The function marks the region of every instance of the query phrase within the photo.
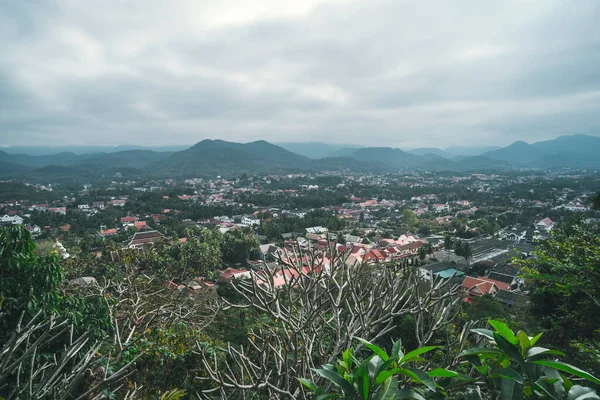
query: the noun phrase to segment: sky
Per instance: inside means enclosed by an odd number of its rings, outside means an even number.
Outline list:
[[[506,0],[495,2],[476,0],[189,0],[95,1],[81,0],[24,1],[0,0],[0,145],[40,146],[137,144],[150,146],[192,144],[206,138],[245,142],[262,139],[274,142],[308,142],[313,141],[407,148],[428,147],[506,145],[518,140],[533,142],[576,133],[600,135],[600,0]]]

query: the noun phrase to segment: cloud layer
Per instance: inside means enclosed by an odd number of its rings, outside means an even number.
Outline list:
[[[0,13],[0,145],[191,144],[208,137],[237,141],[322,141],[408,148],[460,145],[508,144],[515,140],[535,141],[573,133],[600,134],[600,3],[596,0],[561,1],[557,0],[485,2],[478,0],[457,1],[343,0],[176,0],[110,1],[59,0],[53,1],[4,1]]]

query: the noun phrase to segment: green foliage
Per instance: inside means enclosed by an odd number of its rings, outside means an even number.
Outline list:
[[[573,377],[586,380],[595,384],[600,384],[600,380],[589,373],[571,365],[555,360],[557,356],[565,355],[558,351],[536,346],[542,334],[531,337],[521,330],[515,334],[505,323],[490,319],[493,330],[473,328],[472,332],[482,336],[487,346],[472,348],[463,352],[458,356],[468,368],[462,370],[474,372],[466,376],[450,370],[438,367],[427,371],[416,366],[437,346],[425,346],[404,354],[400,341],[394,342],[390,353],[366,340],[358,339],[370,352],[367,358],[360,357],[359,352],[348,348],[335,365],[327,364],[313,370],[325,384],[321,386],[309,379],[299,379],[300,383],[315,395],[314,399],[334,399],[338,398],[367,400],[374,399],[432,399],[455,398],[462,394],[483,392],[486,398],[517,399],[529,398],[533,399],[546,398],[558,400],[585,399],[600,399],[593,389],[573,384]]]
[[[536,345],[542,334],[531,337],[522,331],[515,333],[505,324],[495,320],[489,320],[493,330],[483,329],[474,329],[473,332],[483,337],[489,346],[475,348],[465,351],[459,355],[472,365],[486,381],[488,390],[493,397],[499,396],[504,399],[539,398],[562,399],[577,399],[582,393],[586,393],[589,398],[599,398],[592,389],[575,385],[571,382],[572,377],[585,379],[597,385],[600,384],[600,380],[587,372],[568,364],[553,359],[564,354],[558,351],[542,347]]]
[[[600,373],[600,360],[599,353],[584,353],[579,350],[579,346],[600,348],[600,338],[598,334],[600,329],[600,225],[586,223],[579,219],[571,219],[553,229],[551,237],[537,246],[531,259],[519,261],[527,285],[531,290],[531,312],[546,333],[546,338],[550,343],[563,349],[580,363],[587,363],[585,367],[594,368],[595,373]],[[568,348],[571,343],[576,348]]]
[[[102,299],[94,295],[84,297],[66,294],[61,288],[66,275],[55,253],[44,256],[39,256],[35,254],[36,247],[29,232],[20,226],[11,226],[0,229],[0,310],[2,314],[0,321],[1,332],[0,337],[14,329],[22,315],[27,322],[36,313],[41,312],[44,316],[57,315],[66,317],[81,331],[92,330],[97,336],[101,336],[111,329],[110,320],[107,308]]]
[[[391,399],[410,398],[421,399],[447,395],[445,386],[459,382],[466,383],[467,379],[460,377],[457,373],[441,368],[427,372],[417,367],[419,363],[423,360],[422,356],[436,349],[436,346],[428,346],[416,349],[405,354],[400,341],[394,342],[390,354],[383,349],[363,339],[358,339],[371,353],[368,357],[363,358],[351,348],[346,350],[336,365],[326,364],[313,371],[323,378],[326,384],[322,388],[309,379],[298,379],[302,384],[315,394],[315,399],[332,399],[339,398],[368,400],[373,399]]]

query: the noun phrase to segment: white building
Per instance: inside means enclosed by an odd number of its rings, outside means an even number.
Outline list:
[[[0,223],[3,225],[11,225],[9,224],[15,225],[19,225],[23,223],[23,218],[19,216],[15,215],[16,216],[3,215],[5,216],[0,217]]]
[[[246,226],[256,226],[260,225],[260,219],[254,216],[245,216],[241,218],[241,223]]]

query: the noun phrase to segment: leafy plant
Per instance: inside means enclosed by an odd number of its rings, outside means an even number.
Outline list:
[[[438,346],[425,346],[404,354],[400,340],[393,343],[391,354],[387,354],[385,350],[363,339],[357,339],[373,353],[368,358],[359,358],[353,349],[349,348],[343,353],[342,358],[336,365],[327,364],[315,369],[314,372],[326,380],[329,391],[325,388],[317,386],[313,381],[306,379],[298,379],[302,384],[315,394],[314,398],[320,400],[341,398],[350,399],[375,399],[379,400],[396,399],[420,399],[447,396],[446,388],[459,384],[465,384],[469,382],[468,378],[461,377],[458,373],[441,368],[437,368],[427,372],[417,367],[418,363],[424,360],[421,356],[438,348]]]
[[[565,356],[562,352],[542,347],[535,346],[543,333],[531,337],[521,330],[515,334],[507,325],[499,321],[489,320],[493,330],[483,329],[474,329],[473,332],[484,337],[490,344],[486,347],[477,347],[463,352],[458,356],[467,360],[485,379],[489,390],[494,398],[499,396],[503,399],[540,398],[579,400],[586,399],[600,399],[593,389],[573,384],[572,377],[581,378],[599,385],[600,380],[589,373],[566,363],[556,360],[556,356]]]

